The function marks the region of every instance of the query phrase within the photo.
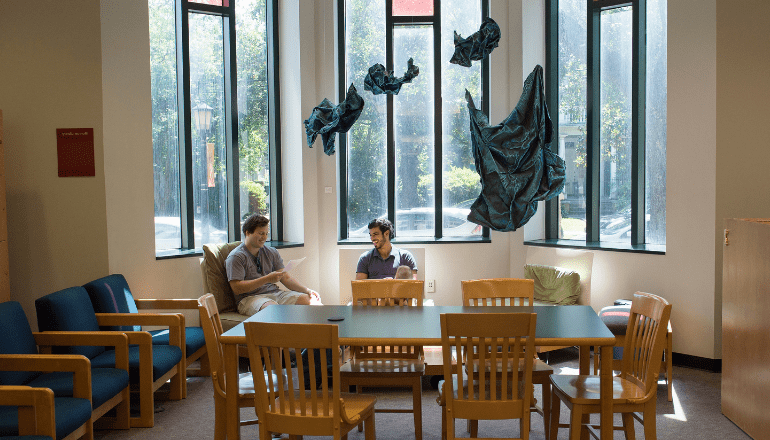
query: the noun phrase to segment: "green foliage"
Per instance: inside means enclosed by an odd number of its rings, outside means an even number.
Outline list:
[[[240,186],[243,191],[248,197],[248,211],[243,214],[242,217],[244,219],[255,213],[267,215],[267,194],[263,185],[257,182],[249,180],[240,181]]]

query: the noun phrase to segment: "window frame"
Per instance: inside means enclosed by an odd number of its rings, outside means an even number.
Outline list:
[[[433,16],[417,16],[402,15],[394,16],[392,12],[393,0],[385,0],[386,15],[385,26],[386,39],[385,66],[387,71],[394,71],[393,58],[393,31],[396,26],[405,25],[431,25],[433,30],[434,74],[434,132],[434,236],[401,238],[397,235],[393,242],[404,243],[442,243],[491,242],[489,227],[483,227],[481,235],[443,237],[443,120],[441,90],[442,83],[441,18],[441,7],[440,0],[433,0]],[[348,201],[348,180],[347,133],[339,133],[337,153],[338,159],[338,244],[346,244],[369,243],[365,238],[349,238],[347,213]],[[394,96],[387,93],[386,165],[388,218],[399,231],[396,222],[396,162]],[[346,80],[347,76],[346,63],[347,56],[345,35],[346,17],[346,0],[338,0],[337,5],[337,62],[338,102],[344,101],[347,88]],[[481,86],[480,109],[489,116],[490,76],[489,55],[481,61]],[[480,0],[481,14],[482,20],[489,16],[489,0]]]
[[[665,244],[645,244],[645,236],[646,98],[646,42],[644,37],[646,33],[646,0],[587,0],[586,108],[586,241],[559,239],[559,201],[555,198],[545,202],[545,239],[525,241],[526,245],[665,254]],[[601,163],[599,136],[601,128],[600,109],[600,54],[601,34],[600,19],[602,11],[631,5],[633,11],[632,52],[631,179],[631,244],[600,241],[600,206],[601,188],[599,180]],[[546,67],[546,90],[548,107],[557,110],[551,112],[554,130],[554,139],[559,137],[559,45],[558,36],[559,0],[547,0],[545,7]]]
[[[195,248],[194,233],[195,205],[194,201],[193,168],[192,107],[191,103],[189,17],[190,12],[222,17],[224,29],[223,36],[225,111],[225,156],[227,205],[226,209],[228,241],[241,241],[240,214],[239,136],[237,78],[237,44],[235,0],[228,0],[227,7],[195,2],[191,0],[174,0],[175,11],[178,143],[179,160],[181,248],[173,249],[155,250],[157,260],[203,254],[201,249]],[[268,151],[270,163],[270,219],[271,245],[278,247],[295,247],[298,243],[284,243],[284,233],[282,199],[280,125],[280,104],[278,27],[276,22],[278,15],[278,0],[266,0],[267,77],[268,123]]]

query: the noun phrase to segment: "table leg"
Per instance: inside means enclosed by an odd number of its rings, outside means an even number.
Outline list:
[[[224,364],[226,383],[226,427],[228,440],[240,440],[240,410],[238,406],[238,396],[239,392],[238,383],[239,372],[238,345],[234,344],[223,344],[224,352]]]
[[[590,346],[583,345],[579,347],[579,374],[584,375],[590,374]],[[585,425],[590,424],[590,414],[583,414],[581,417],[581,425]],[[588,431],[581,429],[580,440],[588,440],[590,437]]]
[[[600,389],[601,403],[601,414],[600,412],[601,436],[602,439],[613,439],[613,411],[612,407],[613,379],[613,372],[612,368],[613,358],[613,346],[601,346],[601,353]]]

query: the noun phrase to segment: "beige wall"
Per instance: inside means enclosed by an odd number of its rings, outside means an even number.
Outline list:
[[[138,297],[197,297],[202,292],[197,257],[158,261],[154,258],[152,209],[153,203],[147,7],[143,2],[85,1],[58,2],[38,0],[28,2],[0,2],[0,108],[4,109],[10,245],[12,297],[23,302],[29,314],[33,298],[113,272],[124,273]],[[721,184],[744,174],[716,164],[716,0],[678,0],[669,2],[668,213],[667,254],[663,256],[608,252],[595,252],[591,304],[597,309],[639,289],[661,294],[674,302],[675,348],[677,352],[710,358],[717,356],[715,268],[719,268],[713,238],[724,199],[716,190],[718,177]],[[337,156],[325,156],[320,145],[307,149],[301,122],[324,96],[336,101],[334,26],[334,9],[328,1],[281,0],[282,140],[284,147],[284,195],[290,215],[287,221],[288,240],[304,240],[305,247],[281,250],[284,258],[309,257],[296,274],[304,283],[320,291],[327,303],[338,303],[340,247],[336,243]],[[491,244],[424,245],[425,261],[419,263],[425,279],[436,279],[435,301],[439,304],[459,304],[461,279],[501,276],[521,276],[526,252],[522,231],[492,234]],[[492,122],[504,119],[519,96],[523,79],[542,58],[542,19],[530,17],[543,7],[541,2],[492,0],[491,10],[503,33],[500,45],[492,54]],[[53,137],[55,127],[93,126],[97,134],[97,177],[60,179],[56,177]],[[743,142],[737,147],[749,149],[742,157],[756,158],[756,142]],[[741,108],[741,104],[729,102],[724,108]],[[333,187],[333,194],[325,194],[324,187]]]
[[[716,176],[716,223],[715,242],[716,308],[715,321],[721,326],[722,251],[724,222],[725,218],[770,218],[770,174],[767,170],[770,163],[770,142],[763,128],[767,123],[770,94],[770,82],[767,77],[770,70],[770,47],[767,43],[767,37],[770,32],[770,3],[762,0],[740,1],[740,7],[736,7],[735,2],[720,0],[717,4],[717,20],[716,49],[719,56],[717,65],[716,124],[717,159]],[[717,349],[721,349],[721,341],[717,340]]]
[[[75,0],[66,2],[52,1],[22,2],[0,1],[0,108],[4,110],[5,155],[10,265],[11,299],[21,302],[32,326],[36,328],[34,299],[60,289],[84,283],[107,273],[107,225],[105,213],[105,174],[103,169],[101,61],[99,3],[87,0]],[[56,128],[94,128],[96,176],[59,178],[56,145]]]

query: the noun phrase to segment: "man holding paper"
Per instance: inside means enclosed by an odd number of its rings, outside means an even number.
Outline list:
[[[247,219],[242,226],[243,242],[230,253],[226,260],[226,269],[229,283],[235,295],[238,313],[251,316],[266,306],[277,304],[295,304],[299,305],[320,304],[320,298],[317,292],[304,286],[297,281],[285,270],[283,261],[276,249],[265,245],[267,239],[269,219],[263,215],[255,214]],[[291,260],[285,269],[293,268],[302,260]],[[280,281],[289,291],[281,291],[276,283]]]

